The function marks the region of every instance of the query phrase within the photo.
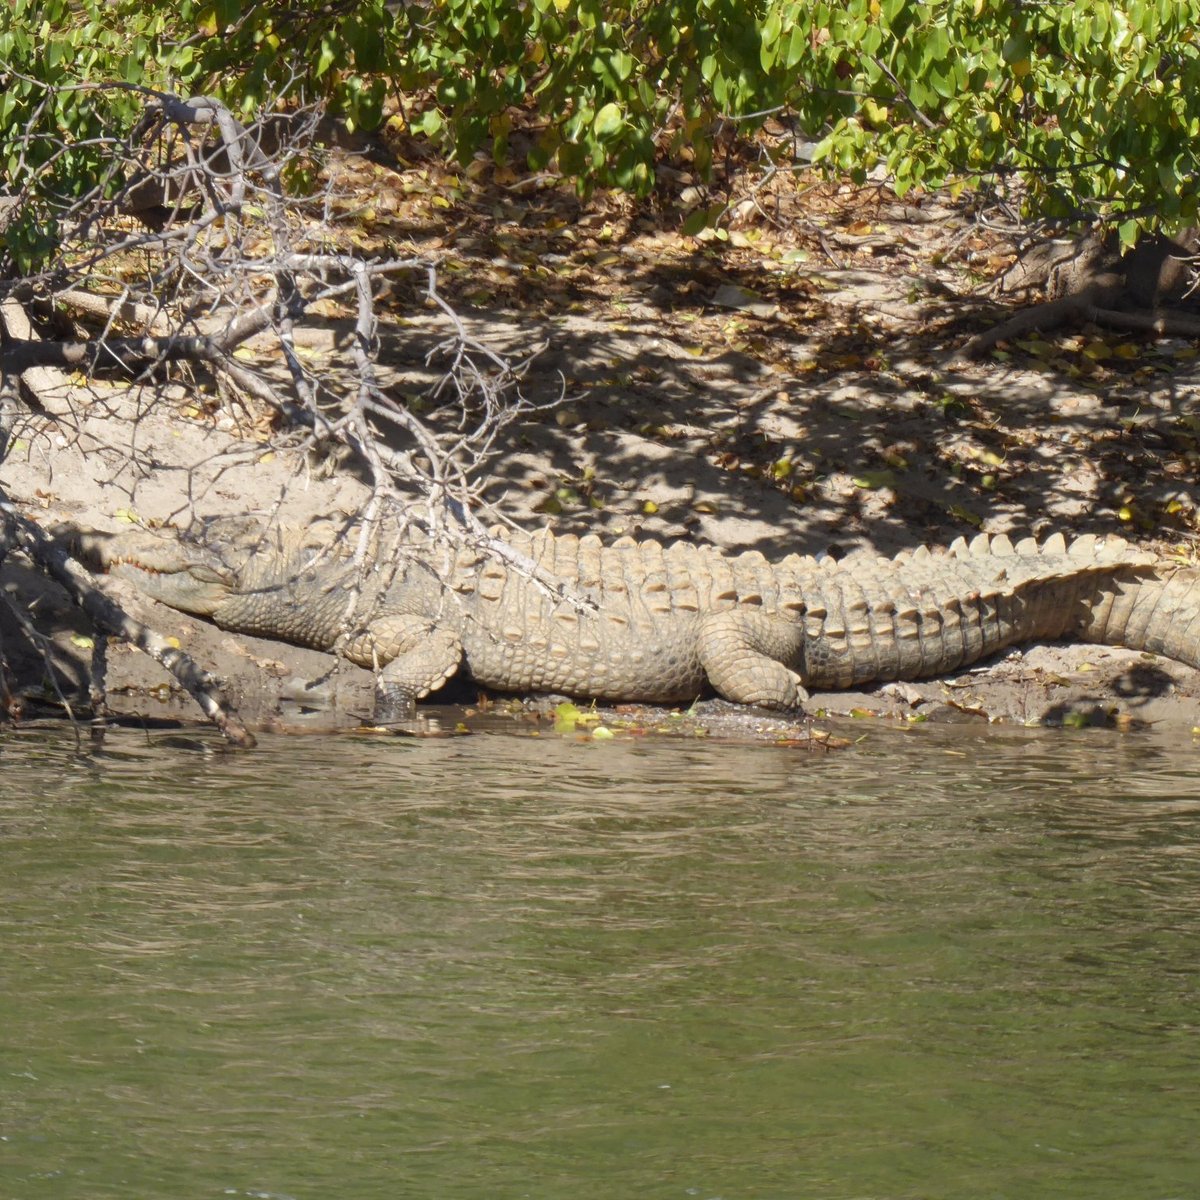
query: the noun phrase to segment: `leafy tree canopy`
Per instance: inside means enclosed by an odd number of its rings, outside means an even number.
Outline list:
[[[504,161],[517,123],[533,133],[528,166],[559,170],[584,189],[599,183],[645,193],[653,187],[656,155],[683,152],[705,173],[721,127],[752,131],[772,113],[815,144],[814,162],[859,178],[883,163],[902,192],[915,186],[966,186],[998,177],[1021,179],[1027,214],[1116,223],[1128,243],[1142,225],[1197,219],[1197,147],[1200,141],[1200,0],[1091,0],[1086,4],[977,0],[463,0],[416,0],[390,8],[383,0],[298,0],[287,6],[231,0],[179,0],[171,5],[117,0],[10,0],[0,15],[0,63],[6,76],[0,96],[0,156],[14,185],[25,171],[57,156],[56,185],[69,193],[87,187],[88,139],[102,127],[128,126],[141,101],[130,93],[62,91],[47,97],[45,85],[113,81],[214,94],[246,111],[285,99],[329,98],[352,124],[369,128],[381,123],[389,96],[397,97],[411,126],[465,159],[484,149]],[[56,138],[34,146],[27,134],[40,129]]]

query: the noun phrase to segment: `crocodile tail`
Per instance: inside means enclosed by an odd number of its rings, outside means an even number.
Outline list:
[[[1158,569],[1149,573],[1134,571],[1120,573],[1105,582],[1094,597],[1079,633],[1085,641],[1121,646],[1162,655],[1200,668],[1200,570],[1188,567],[1172,569]]]

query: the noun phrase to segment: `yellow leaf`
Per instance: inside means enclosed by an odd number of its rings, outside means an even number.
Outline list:
[[[122,522],[132,524],[140,524],[140,519],[134,510],[127,508],[122,508],[115,511],[114,515],[116,519]]]
[[[890,470],[868,471],[854,478],[853,482],[859,488],[869,490],[893,486],[896,482],[894,472]]]
[[[1089,343],[1084,347],[1083,352],[1085,356],[1094,361],[1098,361],[1108,357],[1112,354],[1108,345],[1101,341],[1094,341]]]
[[[787,478],[792,472],[793,468],[793,462],[787,458],[781,458],[774,463],[771,470],[772,475],[775,479],[780,480]]]
[[[72,644],[81,649],[93,649],[95,644],[90,636],[76,634],[71,636],[70,640]]]
[[[888,122],[890,113],[888,107],[880,104],[868,97],[863,102],[861,108],[862,114],[867,123],[872,126],[885,126]]]
[[[1125,359],[1133,359],[1139,357],[1140,353],[1139,347],[1135,345],[1127,343],[1123,343],[1112,348],[1112,352],[1114,356]]]
[[[181,649],[182,645],[179,639],[174,636],[168,636],[164,639],[168,645],[175,649]]]
[[[594,740],[605,740],[614,738],[614,733],[608,728],[603,726],[599,726],[591,733]]]
[[[1124,505],[1118,509],[1117,514],[1120,520],[1125,522],[1129,522],[1133,520],[1135,515],[1133,509],[1128,505]]]
[[[659,509],[657,503],[652,500],[646,500],[641,507],[644,514],[651,515],[657,513]]]

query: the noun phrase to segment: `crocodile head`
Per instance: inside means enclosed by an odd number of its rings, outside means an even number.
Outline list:
[[[176,609],[204,617],[212,617],[235,588],[235,580],[232,574],[199,546],[141,531],[115,534],[92,532],[74,534],[70,540],[72,550],[78,559],[92,569],[132,581],[141,592]]]

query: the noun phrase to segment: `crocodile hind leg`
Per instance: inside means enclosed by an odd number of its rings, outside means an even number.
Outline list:
[[[698,639],[699,658],[713,688],[727,700],[774,709],[799,709],[808,696],[802,675],[792,667],[802,665],[804,650],[804,629],[798,623],[775,616],[741,609],[711,614],[701,623]]]
[[[424,617],[408,614],[390,613],[372,623],[370,635],[375,657],[385,664],[376,674],[375,720],[382,723],[412,717],[416,700],[443,686],[457,671],[461,662],[463,649],[459,635]]]

